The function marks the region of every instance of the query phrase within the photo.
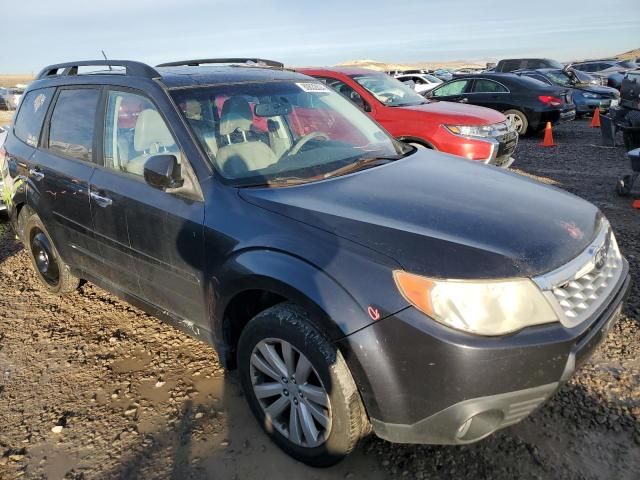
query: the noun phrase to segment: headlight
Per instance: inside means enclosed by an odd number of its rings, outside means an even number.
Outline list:
[[[445,128],[455,135],[471,137],[493,137],[502,135],[506,133],[510,130],[510,125],[508,121],[494,124],[484,125],[445,125]]]
[[[449,327],[476,334],[490,336],[507,334],[529,326],[560,321],[538,287],[529,279],[523,278],[507,280],[495,280],[478,281],[434,279],[408,273],[401,270],[395,270],[394,277],[396,284],[402,295],[416,308],[435,320]]]
[[[592,93],[586,92],[584,92],[582,93],[583,97],[587,98],[598,99],[600,98],[600,95]]]

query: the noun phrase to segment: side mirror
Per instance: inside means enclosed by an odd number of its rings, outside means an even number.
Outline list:
[[[434,95],[433,90],[430,90],[426,92],[425,91],[424,96],[425,98],[429,99],[433,98]]]
[[[144,168],[144,180],[151,186],[163,190],[170,188],[178,188],[182,186],[184,182],[181,177],[180,168],[175,155],[165,154],[161,154],[150,157],[145,163]]]

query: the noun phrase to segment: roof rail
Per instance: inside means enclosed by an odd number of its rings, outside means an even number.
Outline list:
[[[197,66],[209,64],[241,64],[245,66],[272,67],[270,68],[284,69],[284,64],[276,61],[258,58],[245,58],[240,57],[236,58],[223,58],[187,60],[163,63],[156,66],[159,67],[186,66]]]
[[[125,75],[143,77],[152,79],[162,77],[153,67],[141,62],[125,60],[88,60],[86,61],[79,61],[62,63],[50,65],[41,70],[35,79],[40,79],[57,76],[69,76],[78,75],[78,67],[87,66],[105,66],[112,67],[116,66],[125,68]],[[62,69],[62,73],[57,73]]]

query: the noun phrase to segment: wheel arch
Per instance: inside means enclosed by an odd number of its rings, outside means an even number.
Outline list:
[[[332,342],[368,324],[371,320],[344,288],[339,283],[320,268],[302,259],[284,252],[271,250],[250,250],[237,255],[227,263],[224,273],[216,279],[216,284],[229,286],[220,291],[216,298],[213,310],[214,325],[212,329],[214,340],[222,361],[229,368],[234,368],[236,348],[242,330],[253,317],[262,311],[282,302],[292,302],[304,308],[314,326]]]
[[[423,138],[413,136],[409,135],[400,135],[395,138],[398,140],[407,143],[416,143],[421,145],[428,149],[437,150],[435,146]]]

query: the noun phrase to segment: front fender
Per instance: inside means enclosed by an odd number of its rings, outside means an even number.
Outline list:
[[[240,252],[226,262],[218,275],[213,281],[215,304],[213,308],[215,323],[213,330],[217,342],[223,341],[223,317],[230,300],[243,291],[259,289],[280,295],[305,307],[319,328],[332,339],[336,340],[364,327],[373,321],[369,315],[343,287],[325,272],[303,259],[281,251],[268,249],[253,249]]]

